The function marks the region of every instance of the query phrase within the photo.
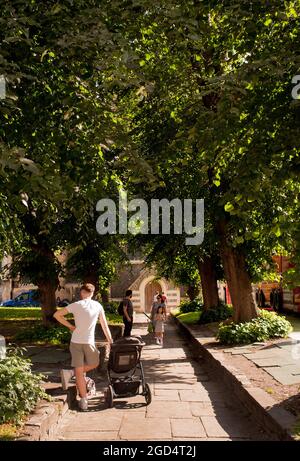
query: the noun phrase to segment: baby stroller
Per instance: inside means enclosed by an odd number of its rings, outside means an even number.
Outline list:
[[[108,377],[109,385],[106,391],[106,401],[109,408],[113,407],[113,402],[114,398],[130,397],[138,395],[143,395],[148,406],[152,400],[150,387],[145,381],[143,367],[140,359],[142,349],[145,344],[141,337],[135,336],[130,337],[120,338],[112,344],[109,356],[108,367]]]

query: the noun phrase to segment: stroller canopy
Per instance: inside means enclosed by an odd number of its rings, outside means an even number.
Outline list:
[[[122,346],[139,346],[143,347],[145,344],[145,343],[140,336],[131,336],[129,337],[123,337],[113,342],[112,347],[115,348],[119,347],[122,348]]]

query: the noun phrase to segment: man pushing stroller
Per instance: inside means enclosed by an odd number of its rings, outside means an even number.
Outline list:
[[[89,380],[85,376],[86,372],[96,368],[99,364],[99,352],[95,344],[95,329],[98,319],[109,344],[113,342],[102,305],[98,302],[92,299],[95,289],[94,285],[87,283],[80,288],[80,294],[81,300],[71,304],[55,313],[54,316],[56,320],[68,328],[72,331],[72,336],[70,344],[70,350],[72,358],[72,366],[75,370],[61,370],[62,387],[65,391],[71,378],[75,376],[77,389],[80,397],[79,404],[80,410],[85,411],[88,409],[88,399],[87,401]],[[64,317],[70,313],[74,315],[75,327]]]

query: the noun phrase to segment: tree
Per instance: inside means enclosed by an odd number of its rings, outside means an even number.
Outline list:
[[[234,305],[234,318],[236,322],[247,321],[259,314],[252,296],[251,280],[254,275],[253,255],[258,254],[263,240],[263,255],[270,254],[279,244],[288,247],[290,243],[290,234],[282,236],[278,223],[283,210],[287,210],[288,192],[292,188],[288,183],[284,161],[293,162],[299,152],[293,108],[290,104],[290,82],[298,64],[297,45],[299,34],[297,9],[299,2],[273,2],[271,6],[252,1],[250,9],[247,2],[193,2],[183,5],[179,2],[162,1],[153,5],[139,2],[139,14],[127,28],[128,49],[139,56],[140,70],[135,73],[141,85],[136,97],[128,106],[127,114],[134,113],[131,119],[132,133],[139,156],[162,182],[169,171],[184,170],[183,164],[193,165],[197,176],[198,194],[207,195],[211,210],[207,234],[218,239],[221,258]],[[280,198],[271,211],[269,199]],[[157,180],[156,189],[162,187]]]
[[[112,236],[108,236],[105,238],[98,236],[94,241],[90,241],[88,245],[84,246],[80,245],[71,247],[67,260],[66,269],[67,276],[75,277],[75,279],[87,283],[91,283],[96,287],[95,294],[100,293],[103,303],[108,303],[108,288],[115,279],[117,275],[117,268],[123,260],[124,263],[127,259],[124,251],[120,245],[117,239]]]
[[[34,244],[40,244],[39,255],[45,250],[55,255],[61,237],[67,243],[70,229],[90,235],[87,228],[96,200],[108,194],[115,196],[118,180],[126,186],[132,195],[140,193],[149,201],[154,194],[160,197],[205,198],[205,242],[199,254],[198,264],[208,306],[217,302],[216,281],[220,257],[234,306],[234,320],[241,323],[259,315],[252,296],[251,281],[261,273],[260,267],[275,250],[293,251],[296,262],[299,251],[296,241],[299,231],[296,216],[299,206],[299,185],[297,179],[299,171],[299,104],[291,104],[290,82],[299,69],[298,47],[300,1],[274,1],[268,5],[258,1],[195,1],[185,2],[161,0],[151,4],[146,0],[125,3],[119,0],[78,2],[74,5],[65,0],[59,4],[50,2],[7,2],[2,14],[1,32],[4,73],[9,74],[9,88],[18,97],[1,103],[1,160],[6,175],[5,184],[0,190],[0,204],[3,210],[2,239],[5,245],[28,248],[33,237],[26,229],[28,214],[36,232]],[[61,222],[63,233],[56,239],[54,228]],[[15,222],[6,203],[7,199],[11,201]],[[185,252],[180,249],[179,256],[183,261]],[[82,248],[88,248],[88,241],[84,240]]]
[[[102,63],[98,53],[94,55],[95,49],[101,43],[85,42],[80,47],[70,39],[74,28],[79,27],[82,32],[88,25],[96,28],[101,22],[100,15],[94,17],[90,7],[94,2],[82,9],[85,2],[78,2],[75,8],[67,1],[55,5],[51,2],[20,2],[16,5],[8,1],[1,13],[1,49],[10,97],[0,102],[1,116],[0,141],[5,182],[1,188],[4,212],[1,235],[6,245],[6,250],[14,254],[13,273],[19,272],[23,278],[37,284],[40,290],[44,325],[52,324],[55,310],[55,294],[61,269],[56,254],[66,247],[71,234],[86,226],[92,226],[96,235],[96,227],[92,220],[96,201],[104,195],[107,183],[111,188],[115,178],[109,171],[109,162],[102,150],[106,148],[108,130],[119,129],[111,105],[114,95],[99,87],[99,82],[105,80],[97,66]],[[88,51],[83,59],[80,53],[82,47],[87,47]],[[104,42],[109,33],[102,30]],[[5,199],[9,202],[9,207],[5,206]]]

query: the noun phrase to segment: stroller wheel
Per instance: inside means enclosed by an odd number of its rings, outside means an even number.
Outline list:
[[[146,404],[149,405],[151,403],[152,399],[152,397],[150,387],[148,383],[146,383],[145,386],[144,397],[145,395]]]
[[[106,398],[107,406],[110,408],[114,407],[113,406],[113,395],[114,395],[112,386],[110,384],[106,391]]]

